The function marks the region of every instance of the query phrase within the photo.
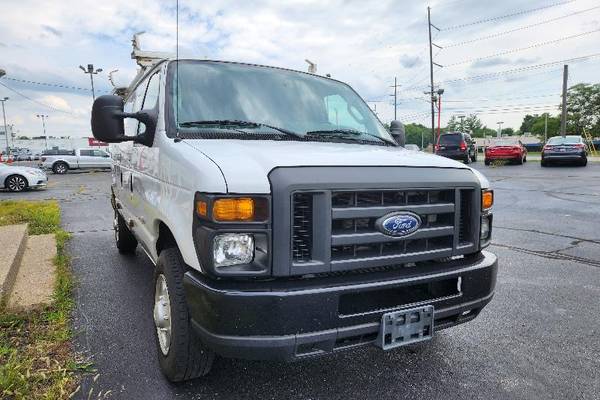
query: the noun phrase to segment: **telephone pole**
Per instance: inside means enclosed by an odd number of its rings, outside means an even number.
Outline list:
[[[431,132],[433,143],[435,143],[436,136],[435,133],[435,105],[436,99],[434,89],[434,83],[433,68],[434,64],[439,67],[443,67],[439,64],[436,64],[433,60],[433,45],[441,49],[441,47],[433,43],[432,42],[432,27],[439,31],[440,29],[431,23],[431,8],[427,7],[428,26],[429,44],[430,71],[430,91],[431,113]]]
[[[463,114],[459,115],[458,114],[458,118],[460,118],[460,131],[463,132],[464,132],[464,121],[465,115],[461,115]]]
[[[544,143],[548,142],[547,141],[547,135],[548,113],[543,114],[545,115],[544,133]]]
[[[48,150],[48,145],[46,131],[45,119],[49,117],[47,116],[49,115],[37,114],[37,118],[41,118],[43,126],[43,132],[45,140],[45,149]]]
[[[394,120],[397,120],[397,88],[401,86],[397,84],[397,77],[395,77],[394,80],[394,85],[392,86],[390,86],[394,88],[394,93],[391,95],[389,95],[394,97]]]
[[[566,136],[566,124],[567,112],[566,108],[567,102],[567,93],[568,71],[568,65],[564,65],[563,76],[562,100],[562,105],[561,128],[561,136],[564,137]]]
[[[498,128],[497,137],[501,137],[502,135],[502,124],[504,124],[504,122],[502,121],[498,121],[497,124],[498,124]]]
[[[10,99],[8,98],[10,97],[5,97],[1,99],[0,98],[0,102],[2,102],[2,109],[4,125],[4,132],[6,140],[6,154],[8,157],[9,151],[9,143],[7,125],[6,121],[5,106],[5,102]],[[13,140],[13,146],[14,144],[14,138]],[[12,133],[12,128],[11,131]]]

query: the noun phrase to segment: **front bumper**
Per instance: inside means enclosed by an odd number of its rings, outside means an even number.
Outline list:
[[[192,323],[204,344],[222,356],[252,359],[295,359],[327,353],[373,343],[379,330],[382,313],[429,303],[435,307],[435,330],[444,329],[473,319],[492,298],[496,282],[497,257],[484,251],[475,255],[441,264],[429,264],[416,271],[409,268],[380,275],[369,274],[293,280],[260,282],[210,280],[195,272],[186,272],[184,282]],[[417,293],[434,287],[444,287],[452,290],[442,296],[418,298]],[[420,299],[418,301],[400,302],[390,307],[389,299],[395,296],[399,299]]]
[[[48,182],[48,178],[46,177],[40,177],[36,176],[32,178],[28,178],[29,184],[29,188],[43,188],[47,187]]]

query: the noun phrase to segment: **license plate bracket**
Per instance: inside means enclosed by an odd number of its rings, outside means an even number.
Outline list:
[[[384,350],[388,350],[413,343],[429,340],[433,337],[434,321],[434,309],[433,305],[429,305],[403,310],[385,313],[382,316],[379,334],[375,342],[377,346]]]

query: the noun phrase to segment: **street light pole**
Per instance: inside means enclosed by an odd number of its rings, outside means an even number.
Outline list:
[[[103,70],[99,68],[95,70],[93,64],[87,64],[87,69],[81,65],[79,67],[85,74],[89,74],[90,76],[92,94],[94,101],[95,99],[95,95],[94,86],[93,75],[97,74]]]
[[[37,118],[41,118],[43,126],[43,132],[45,140],[45,149],[48,150],[48,145],[46,132],[45,119],[49,117],[47,116],[49,115],[37,114]]]
[[[500,121],[498,122],[497,123],[499,127],[498,130],[497,137],[501,137],[502,135],[502,124],[505,122]]]
[[[5,111],[5,107],[4,103],[9,99],[8,97],[4,97],[4,98],[0,100],[2,103],[3,122],[4,126],[4,130],[6,141],[6,153],[8,157],[9,150],[9,146],[8,133],[6,119]]]

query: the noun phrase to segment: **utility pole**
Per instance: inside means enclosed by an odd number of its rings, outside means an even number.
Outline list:
[[[41,118],[43,126],[43,132],[45,140],[45,149],[48,150],[48,145],[46,131],[45,119],[49,117],[47,116],[49,115],[37,114],[37,118]]]
[[[437,90],[438,98],[438,123],[437,132],[436,143],[439,138],[440,134],[441,126],[441,121],[442,101],[442,94],[444,93],[444,89],[439,89]]]
[[[458,115],[458,118],[460,118],[460,131],[463,132],[464,132],[464,121],[465,115]]]
[[[544,134],[544,143],[548,142],[547,141],[547,135],[548,117],[548,113],[544,113],[545,117]]]
[[[568,65],[564,65],[563,76],[562,100],[562,105],[561,128],[561,133],[562,137],[566,137],[566,124],[567,112],[566,108],[567,100],[567,93],[568,71]]]
[[[10,99],[8,98],[10,97],[5,97],[2,99],[0,99],[0,102],[2,102],[2,108],[3,118],[4,130],[6,141],[6,154],[8,157],[9,151],[9,143],[7,125],[6,121],[5,108],[5,102]],[[14,145],[14,141],[13,139],[13,143]]]
[[[401,86],[397,84],[397,77],[395,77],[394,80],[394,85],[392,86],[390,86],[394,88],[394,93],[391,95],[389,95],[394,97],[394,120],[397,120],[397,88]]]
[[[97,74],[103,70],[99,68],[95,70],[93,64],[87,64],[87,69],[84,67],[80,65],[79,67],[85,74],[89,74],[90,76],[91,86],[93,99],[95,100],[95,95],[94,86],[93,75]]]
[[[502,124],[504,123],[503,121],[499,121],[498,123],[497,121],[498,127],[497,137],[501,137],[502,135]]]
[[[431,131],[433,143],[435,144],[435,102],[434,85],[433,68],[434,64],[439,67],[443,67],[442,66],[433,62],[433,54],[432,50],[433,46],[440,48],[441,47],[432,43],[432,33],[431,29],[432,27],[438,30],[440,29],[431,23],[431,8],[427,6],[428,28],[429,41],[430,75],[430,91],[431,113]]]

